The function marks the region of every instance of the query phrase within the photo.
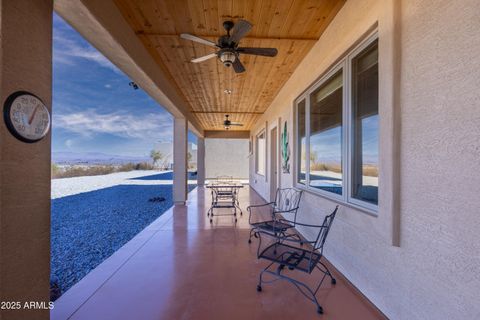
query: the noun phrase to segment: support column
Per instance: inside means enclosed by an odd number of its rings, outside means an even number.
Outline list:
[[[205,138],[198,137],[197,140],[197,185],[200,186],[204,186],[205,184]]]
[[[46,104],[47,108],[51,111],[52,79],[52,28],[53,0],[0,0],[0,104],[2,111],[0,121],[0,301],[18,301],[21,305],[20,310],[0,310],[0,319],[49,319],[49,309],[24,309],[24,303],[29,301],[42,302],[48,307],[49,297],[50,255],[50,190],[51,178],[50,174],[51,132],[43,140],[33,143],[26,143],[17,139],[8,131],[3,118],[3,110],[5,101],[9,95],[17,91],[27,91],[36,95]]]
[[[174,121],[173,156],[174,167],[173,194],[173,198],[175,205],[181,205],[185,204],[187,197],[187,148],[188,126],[188,122],[183,118],[175,118]]]

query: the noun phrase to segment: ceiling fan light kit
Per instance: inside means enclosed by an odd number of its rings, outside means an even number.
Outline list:
[[[227,67],[228,67],[232,66],[236,59],[236,55],[234,51],[231,51],[227,49],[228,50],[222,51],[222,49],[219,53],[219,56],[222,63]]]
[[[219,37],[217,43],[189,34],[182,33],[180,36],[181,38],[219,49],[216,53],[212,53],[205,56],[192,59],[191,62],[196,63],[202,62],[215,57],[218,57],[221,62],[227,67],[232,67],[236,73],[241,73],[245,71],[245,68],[239,58],[240,54],[258,55],[261,56],[272,57],[276,56],[278,52],[276,48],[265,48],[243,47],[239,47],[240,40],[250,31],[253,26],[251,23],[245,20],[240,20],[236,23],[229,21],[225,21],[223,24],[224,29],[226,30],[227,34]]]

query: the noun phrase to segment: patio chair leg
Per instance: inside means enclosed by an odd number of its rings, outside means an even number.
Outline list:
[[[257,291],[260,292],[263,290],[261,285],[263,281],[262,277],[265,272],[273,275],[276,279],[270,281],[266,281],[266,283],[270,283],[279,280],[285,280],[293,284],[300,292],[304,296],[315,304],[317,308],[317,313],[323,314],[323,309],[316,298],[316,293],[321,285],[323,277],[316,291],[315,292],[302,282],[299,281],[284,275],[280,273],[283,268],[281,268],[281,264],[277,269],[277,273],[269,270],[268,269],[276,262],[274,261],[267,266],[260,274],[259,278],[259,282],[257,286]]]
[[[276,261],[273,261],[265,267],[264,270],[262,270],[259,276],[259,281],[257,287],[257,291],[260,292],[262,291],[262,281],[263,273],[266,272],[274,274],[272,272],[268,270],[275,262]]]
[[[251,243],[252,241],[251,242],[252,234],[254,231],[253,227],[250,231],[249,236],[248,243]]]
[[[336,284],[336,280],[331,273],[326,265],[320,261],[319,260],[319,264],[322,265],[323,268],[325,268],[325,271],[320,269],[319,267],[318,269],[323,272],[331,278],[331,284],[335,285]]]

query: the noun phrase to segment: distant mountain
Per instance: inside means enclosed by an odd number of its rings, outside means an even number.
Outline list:
[[[52,162],[58,164],[122,164],[127,163],[150,162],[151,160],[149,157],[143,156],[136,157],[130,156],[113,155],[93,152],[89,153],[59,152],[52,152]]]

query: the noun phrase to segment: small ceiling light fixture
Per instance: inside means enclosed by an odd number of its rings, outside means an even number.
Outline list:
[[[233,91],[229,89],[225,89],[224,92],[226,94],[230,95],[232,92]]]
[[[133,87],[134,91],[135,90],[139,89],[138,85],[134,82],[130,82],[129,85],[129,86]]]

